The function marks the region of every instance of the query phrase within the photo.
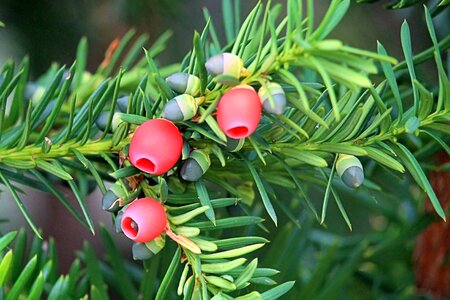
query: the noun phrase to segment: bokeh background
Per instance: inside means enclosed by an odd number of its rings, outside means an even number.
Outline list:
[[[77,44],[81,37],[87,36],[89,45],[88,69],[94,72],[102,60],[106,49],[113,39],[123,36],[129,29],[134,28],[140,33],[148,33],[152,42],[167,30],[171,30],[173,34],[167,49],[157,58],[161,64],[178,62],[192,46],[192,38],[194,30],[201,30],[205,23],[201,7],[207,6],[215,21],[219,36],[223,36],[221,8],[220,0],[188,0],[184,1],[162,0],[100,0],[32,1],[0,0],[0,20],[6,24],[5,28],[0,30],[0,66],[10,59],[19,62],[25,55],[29,55],[31,62],[31,78],[38,78],[52,63],[71,64],[75,56]],[[426,30],[422,7],[418,5],[414,7],[396,11],[387,10],[383,8],[387,1],[380,1],[373,4],[352,5],[349,12],[332,36],[350,45],[376,51],[376,40],[381,41],[391,54],[399,59],[403,58],[400,46],[400,26],[404,19],[408,19],[411,29],[414,52],[418,52],[432,45]],[[73,219],[60,204],[48,195],[31,190],[27,190],[28,195],[23,198],[35,221],[43,230],[46,236],[54,236],[61,258],[60,263],[64,271],[75,254],[75,250],[80,249],[84,240],[92,242],[97,248],[98,253],[102,251],[99,239],[93,236]],[[1,224],[0,230],[5,231],[27,225],[12,199],[5,193],[1,193],[0,219],[9,221]],[[101,211],[101,193],[96,189],[88,199],[89,208],[97,225],[103,223],[112,228],[109,213]],[[385,224],[382,218],[367,219],[369,209],[355,212],[349,209],[356,233],[366,226],[382,229]],[[449,33],[448,21],[449,17],[448,11],[435,18],[438,35],[443,36]],[[338,213],[330,213],[328,218],[335,218],[340,220],[330,220],[329,226],[334,231],[350,234]],[[317,2],[317,14],[316,21],[319,21],[330,1],[321,0]],[[416,191],[408,189],[408,182],[404,181],[404,190],[391,191],[402,197],[411,197]],[[129,256],[131,243],[124,238],[113,234]],[[242,1],[242,16],[246,14],[257,1]],[[352,195],[349,191],[342,199],[351,204]],[[60,189],[69,194],[69,190],[62,185]],[[428,76],[429,80],[436,80],[434,76]]]

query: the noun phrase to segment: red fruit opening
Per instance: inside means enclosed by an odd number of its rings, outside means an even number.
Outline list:
[[[136,167],[148,173],[155,173],[156,169],[156,167],[154,163],[150,160],[146,158],[141,158],[136,161]]]
[[[128,237],[132,239],[136,237],[138,233],[139,229],[138,225],[137,224],[132,218],[128,217],[127,217],[123,219],[122,224],[122,228],[124,232]]]
[[[230,128],[232,129],[227,130],[227,135],[233,138],[239,138],[246,137],[249,131],[247,127],[245,126],[237,126],[239,127]]]

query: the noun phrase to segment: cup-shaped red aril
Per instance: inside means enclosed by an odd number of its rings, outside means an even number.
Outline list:
[[[129,238],[135,242],[145,243],[150,241],[161,235],[165,230],[167,223],[167,218],[165,210],[162,204],[156,200],[151,198],[141,198],[132,202],[124,211],[121,222],[121,227],[124,234]]]
[[[183,141],[181,134],[176,126],[170,121],[163,119],[152,119],[144,123],[137,128],[131,140],[129,150],[129,159],[132,165],[145,172],[156,175],[160,175],[165,173],[171,169],[177,162],[180,157],[182,151]]]
[[[228,137],[235,139],[240,139],[250,136],[256,129],[259,123],[261,116],[261,110],[262,110],[260,98],[256,92],[251,86],[245,85],[239,85],[225,93],[220,100],[217,109],[217,120],[220,127]]]

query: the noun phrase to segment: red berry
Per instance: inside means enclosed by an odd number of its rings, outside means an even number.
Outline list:
[[[161,235],[165,230],[167,222],[167,218],[165,210],[162,204],[156,200],[151,198],[141,198],[132,202],[124,211],[121,222],[121,227],[124,234],[129,238],[135,242],[145,243],[150,241]]]
[[[225,93],[220,100],[217,109],[217,119],[219,126],[229,138],[238,139],[248,137],[256,130],[260,120],[262,107],[260,99],[257,93],[251,86],[245,85],[239,85]]]
[[[144,123],[137,128],[130,143],[129,152],[129,159],[132,164],[139,169],[150,174],[159,175],[163,174],[170,170],[177,162],[182,152],[183,140],[181,134],[176,126],[170,121],[163,119],[152,119]]]

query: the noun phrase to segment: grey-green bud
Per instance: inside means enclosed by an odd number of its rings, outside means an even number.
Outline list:
[[[245,140],[244,138],[240,139],[234,139],[227,137],[226,148],[231,152],[236,152],[240,150],[243,146],[245,142]]]
[[[107,124],[110,112],[108,111],[104,111],[106,112],[101,112],[95,121],[96,127],[102,131],[105,131]],[[120,113],[115,112],[110,126],[109,132],[114,132],[122,121],[120,117]]]
[[[119,211],[116,216],[114,221],[115,225],[115,229],[117,233],[121,233],[123,232],[122,229],[121,224],[123,213],[123,209]]]
[[[341,179],[344,183],[346,185],[351,188],[356,188],[362,185],[364,178],[364,174],[363,167],[359,159],[352,155],[340,154],[336,163],[336,170]]]
[[[286,106],[286,97],[284,91],[280,85],[272,82],[268,84],[267,83],[267,87],[261,87],[258,92],[260,98],[263,106],[263,108],[266,112],[277,115],[283,114]]]
[[[209,155],[205,151],[201,150],[195,150],[191,152],[189,157],[183,164],[180,171],[180,175],[184,180],[193,182],[199,180],[206,172],[210,166],[211,163]]]
[[[186,94],[176,96],[176,97],[167,102],[164,107],[162,115],[165,119],[176,122],[179,121],[183,121],[188,120],[195,116],[197,112],[198,106],[197,100],[193,96]]]
[[[121,198],[115,194],[112,190],[108,190],[103,196],[102,201],[102,209],[109,212],[117,212],[120,208],[120,204]]]
[[[145,260],[151,258],[153,254],[147,247],[145,244],[146,243],[133,243],[132,247],[132,251],[133,259],[136,260]]]
[[[182,94],[189,94],[193,96],[198,96],[200,93],[200,80],[197,76],[186,73],[180,72],[171,75],[165,79],[166,81],[171,88],[176,92]]]
[[[121,200],[125,198],[127,194],[122,185],[118,182],[115,182],[103,196],[102,201],[102,206],[103,210],[116,213],[121,207]]]
[[[128,112],[127,111],[128,104],[129,100],[129,96],[124,96],[117,99],[117,106],[120,111],[124,113]]]
[[[244,70],[243,62],[241,58],[235,54],[229,53],[222,53],[207,59],[205,66],[209,74],[216,78],[217,82],[228,85],[235,85],[239,82],[239,78],[241,77]]]

